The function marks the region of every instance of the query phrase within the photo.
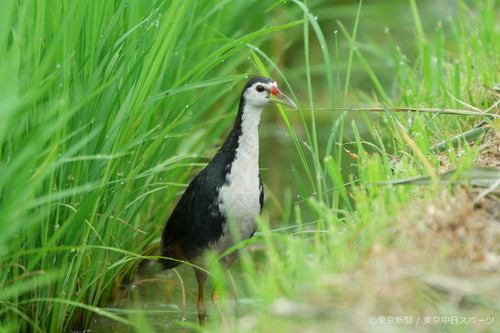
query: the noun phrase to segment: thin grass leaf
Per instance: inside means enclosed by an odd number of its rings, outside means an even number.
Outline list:
[[[238,75],[233,75],[211,79],[197,82],[194,82],[170,89],[162,92],[151,97],[147,102],[150,103],[158,100],[170,96],[188,91],[200,89],[201,88],[224,84],[235,81],[239,81],[249,75],[246,74],[242,74]]]
[[[482,126],[470,130],[461,134],[457,135],[446,140],[438,143],[430,147],[430,152],[440,152],[448,150],[451,147],[456,147],[460,145],[465,142],[471,142],[476,141],[485,136],[492,128],[488,126]]]
[[[479,112],[466,110],[456,109],[448,109],[444,108],[440,109],[432,108],[415,108],[393,107],[388,107],[386,108],[314,108],[314,110],[321,111],[341,111],[364,112],[384,112],[388,109],[394,112],[401,112],[399,113],[411,112],[430,113],[435,114],[454,115],[477,116],[479,117],[500,118],[500,115],[486,112]],[[300,108],[303,110],[307,110],[309,109]]]
[[[454,185],[464,185],[469,184],[473,186],[484,187],[499,186],[498,181],[500,178],[500,170],[491,168],[477,167],[473,167],[465,170],[452,170],[438,175],[440,183],[450,183]],[[377,186],[390,185],[433,185],[433,178],[429,175],[424,175],[426,176],[412,177],[404,179],[385,181],[373,184]]]

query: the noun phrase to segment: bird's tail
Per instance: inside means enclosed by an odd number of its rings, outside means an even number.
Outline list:
[[[165,246],[161,246],[161,256],[166,258],[162,258],[158,259],[158,262],[162,265],[165,270],[174,268],[181,264],[182,262],[182,258],[184,258],[182,251],[180,251],[179,246],[176,246],[176,244],[169,244]]]
[[[181,262],[174,260],[163,258],[158,259],[158,261],[162,266],[165,270],[174,268],[181,264]],[[169,257],[171,257],[167,254],[162,254],[162,256]]]

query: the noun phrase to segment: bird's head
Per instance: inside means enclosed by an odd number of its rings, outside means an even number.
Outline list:
[[[277,84],[273,79],[261,76],[257,76],[249,80],[245,86],[243,90],[243,94],[242,96],[246,104],[253,105],[259,107],[264,107],[272,103],[276,103],[285,105],[292,108],[298,108],[295,104],[290,98],[285,95],[278,89]]]

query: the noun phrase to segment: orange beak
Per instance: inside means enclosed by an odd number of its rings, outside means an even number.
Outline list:
[[[270,100],[271,102],[280,104],[291,107],[292,108],[297,108],[296,104],[288,97],[282,93],[281,92],[277,87],[273,85],[270,90]]]

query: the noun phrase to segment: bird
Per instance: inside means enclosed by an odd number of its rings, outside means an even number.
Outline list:
[[[268,77],[256,76],[247,81],[242,91],[235,122],[226,139],[211,161],[193,178],[169,217],[163,231],[160,244],[161,254],[159,261],[165,270],[175,268],[183,262],[190,263],[194,268],[198,286],[198,298],[197,307],[199,323],[203,325],[206,315],[206,308],[204,300],[204,285],[208,275],[206,269],[205,256],[209,250],[221,255],[241,240],[245,240],[253,236],[257,228],[256,219],[262,209],[264,196],[263,185],[259,168],[259,130],[261,115],[264,108],[272,103],[277,103],[293,108],[297,108],[294,102],[279,90],[276,81]],[[238,256],[238,250],[221,257],[221,264],[227,269]]]

